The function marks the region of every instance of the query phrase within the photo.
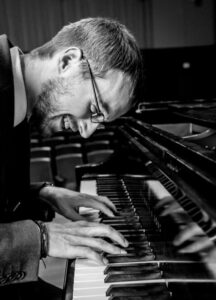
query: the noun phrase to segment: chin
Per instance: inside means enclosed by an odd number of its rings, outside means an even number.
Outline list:
[[[48,127],[44,127],[41,131],[42,138],[43,137],[51,137],[54,133],[58,132],[52,129],[47,126]]]
[[[58,126],[51,126],[48,125],[44,126],[41,130],[41,135],[44,137],[51,137],[53,135],[58,132],[62,132],[63,131],[62,129],[57,127]]]

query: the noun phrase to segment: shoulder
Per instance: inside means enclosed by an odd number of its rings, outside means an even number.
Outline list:
[[[12,45],[8,39],[6,34],[2,34],[4,35],[0,35],[0,58],[1,68],[2,66],[2,65],[6,67],[11,66],[10,49],[12,46]]]
[[[9,48],[13,47],[13,45],[8,38],[6,34],[2,34],[1,36],[0,34],[0,42],[1,46],[4,46]]]

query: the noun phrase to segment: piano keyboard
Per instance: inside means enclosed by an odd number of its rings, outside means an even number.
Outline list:
[[[156,202],[167,197],[174,201],[171,195],[158,180],[150,180],[142,176],[131,176],[99,175],[96,180],[82,180],[80,191],[84,193],[104,195],[110,198],[121,213],[114,218],[109,218],[94,210],[84,208],[80,209],[80,213],[86,216],[92,215],[98,221],[112,226],[123,234],[128,239],[129,243],[126,255],[105,255],[109,262],[107,266],[100,266],[93,262],[86,259],[77,259],[75,262],[75,269],[73,262],[67,266],[74,274],[74,278],[72,295],[66,295],[67,300],[72,299],[101,300],[105,299],[114,300],[137,300],[144,299],[148,300],[183,299],[213,299],[216,294],[216,281],[208,271],[203,263],[199,262],[198,258],[192,255],[178,254],[173,247],[171,242],[170,231],[172,234],[172,223],[161,222],[156,215],[153,208]],[[183,213],[183,211],[179,206],[178,213],[181,217],[173,218],[181,225],[188,221],[187,215]],[[167,232],[164,232],[163,226],[167,226]]]

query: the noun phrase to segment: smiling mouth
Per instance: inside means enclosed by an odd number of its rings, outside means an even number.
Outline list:
[[[66,115],[65,114],[62,118],[61,125],[63,131],[68,131],[77,132],[78,130],[74,123],[71,119],[70,116]]]

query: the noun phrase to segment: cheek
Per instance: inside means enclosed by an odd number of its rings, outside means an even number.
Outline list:
[[[59,105],[58,114],[70,114],[70,115],[75,117],[78,118],[86,117],[88,115],[89,111],[88,106],[86,102],[83,98],[72,98],[68,99],[64,99],[64,101],[59,102]]]
[[[78,93],[75,93],[65,101],[64,107],[68,112],[70,114],[77,118],[86,118],[89,116],[90,102],[88,99],[88,95],[84,88],[84,90],[82,90],[81,89],[76,92]]]
[[[69,83],[68,81],[67,84],[67,91],[57,92],[55,95],[55,100],[53,104],[54,106],[55,112],[53,112],[57,115],[62,114],[69,114],[77,118],[86,118],[89,113],[89,107],[90,103],[89,98],[89,86],[88,82],[84,81],[80,82],[76,81],[74,81],[72,86],[68,89]]]

